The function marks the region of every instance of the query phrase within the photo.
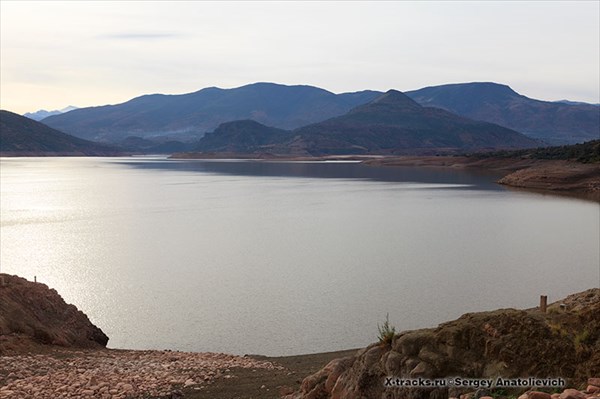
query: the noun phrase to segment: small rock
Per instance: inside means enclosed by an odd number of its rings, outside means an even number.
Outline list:
[[[192,379],[187,379],[184,383],[184,387],[188,387],[194,385],[196,385],[196,382]]]
[[[527,393],[525,393],[521,395],[517,398],[520,399],[528,399],[529,397]]]
[[[410,372],[410,376],[412,377],[423,376],[428,370],[427,363],[420,361]]]
[[[528,393],[528,398],[531,399],[552,399],[552,396],[549,394],[544,392],[536,391],[532,391]]]
[[[261,389],[265,389],[266,387],[266,385],[263,385],[259,388]]]
[[[600,387],[593,385],[588,385],[586,389],[586,393],[591,394],[599,393],[600,391]]]
[[[559,398],[562,399],[586,399],[586,395],[579,391],[575,389],[566,389],[560,394]]]
[[[121,388],[126,392],[130,392],[134,391],[134,389],[133,385],[129,384],[123,384]]]

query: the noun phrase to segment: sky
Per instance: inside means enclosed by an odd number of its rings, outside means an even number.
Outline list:
[[[41,109],[52,110],[72,105],[80,107],[120,103],[141,95],[154,93],[177,94],[192,92],[208,87],[233,88],[256,82],[312,85],[337,93],[370,89],[384,91],[390,89],[405,91],[442,84],[478,81],[491,81],[509,85],[517,92],[536,99],[600,102],[600,1],[368,1],[269,1],[265,2],[155,1],[22,1],[0,0],[0,108],[20,113]]]

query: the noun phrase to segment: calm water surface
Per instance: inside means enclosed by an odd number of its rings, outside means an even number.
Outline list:
[[[433,326],[468,312],[499,308],[535,306],[541,293],[553,299],[600,285],[600,216],[598,203],[507,190],[493,183],[495,177],[448,170],[368,167],[354,163],[284,163],[228,161],[179,161],[148,157],[142,158],[26,158],[1,160],[1,271],[39,280],[58,290],[65,300],[78,306],[110,337],[109,346],[119,348],[166,349],[286,355],[362,347],[376,340],[378,325],[387,315],[398,330]]]

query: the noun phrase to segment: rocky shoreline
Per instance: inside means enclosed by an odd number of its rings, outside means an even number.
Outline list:
[[[402,332],[360,350],[276,358],[256,356],[240,356],[218,353],[194,353],[173,351],[105,349],[107,337],[73,306],[65,303],[57,292],[44,285],[0,273],[0,398],[99,398],[104,399],[163,398],[232,398],[343,399],[375,398],[442,399],[487,399],[493,394],[495,399],[600,399],[600,288],[591,289],[550,304],[546,313],[537,308],[523,310],[507,309],[467,314],[433,328]],[[561,377],[569,386],[578,388],[549,391],[518,389],[494,391],[451,388],[417,389],[384,386],[385,377],[404,378],[445,378],[451,376],[470,378]]]
[[[351,356],[333,360],[318,372],[304,379],[300,389],[285,399],[357,399],[362,398],[411,399],[439,399],[446,398],[479,399],[483,397],[533,399],[585,399],[600,397],[600,332],[600,289],[596,288],[569,296],[548,306],[547,311],[536,308],[524,310],[511,309],[465,314],[456,320],[443,323],[435,328],[407,331],[392,335],[389,340],[375,343]],[[548,392],[519,386],[513,389],[474,389],[468,386],[445,385],[418,388],[395,385],[385,386],[386,378],[441,380],[455,376],[476,381],[501,377],[507,379],[532,377],[545,378],[560,377],[565,384]]]
[[[533,159],[527,158],[479,158],[459,156],[435,156],[431,157],[393,157],[365,160],[365,164],[376,166],[402,167],[407,166],[484,170],[491,171],[504,176],[496,182],[506,186],[540,192],[577,197],[594,201],[600,202],[600,164],[596,163],[586,164],[574,161]]]
[[[0,357],[0,398],[29,398],[50,399],[83,398],[122,399],[126,398],[183,396],[182,390],[201,391],[218,379],[228,380],[235,377],[231,369],[274,370],[283,368],[268,362],[245,357],[216,353],[193,353],[166,351],[93,350],[79,350],[56,348],[44,354],[23,354]]]

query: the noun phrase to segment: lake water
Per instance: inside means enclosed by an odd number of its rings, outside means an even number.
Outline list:
[[[2,158],[1,163],[1,271],[44,282],[84,312],[110,337],[109,347],[287,355],[362,347],[377,340],[377,326],[389,314],[390,323],[400,330],[434,326],[468,312],[508,307],[536,307],[540,294],[547,294],[550,301],[600,285],[600,207],[594,202],[508,190],[493,183],[494,176],[433,169],[368,167],[355,163],[290,163],[227,161],[180,161],[154,157],[132,158]]]

